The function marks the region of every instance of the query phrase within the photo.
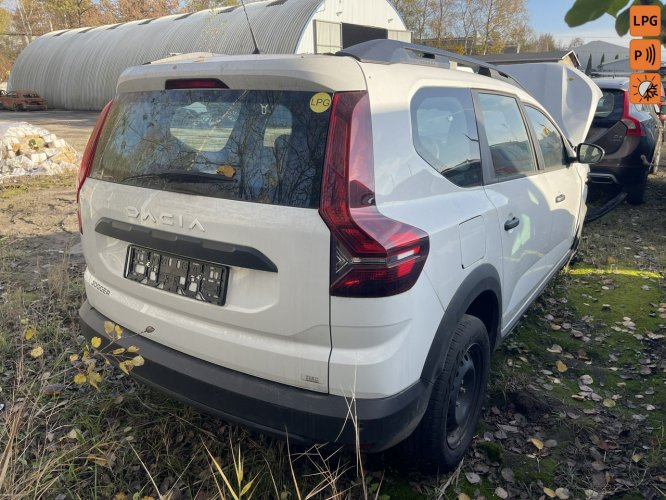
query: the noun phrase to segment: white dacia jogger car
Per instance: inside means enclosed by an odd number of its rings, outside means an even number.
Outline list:
[[[146,363],[132,372],[137,378],[177,398],[233,422],[296,441],[351,444],[371,452],[384,450],[412,436],[420,456],[445,468],[456,465],[471,442],[484,399],[491,354],[551,278],[572,257],[585,215],[587,165],[604,156],[600,147],[578,144],[586,135],[599,96],[583,74],[555,64],[547,83],[537,76],[535,90],[547,85],[553,114],[504,71],[475,60],[400,42],[374,40],[332,55],[181,56],[126,70],[119,80],[116,97],[102,111],[84,155],[78,181],[79,214],[86,263],[85,280],[87,299],[80,311],[82,334],[122,346],[137,345]],[[107,338],[104,326],[109,320],[126,331],[122,339]],[[576,119],[567,124],[567,105]]]

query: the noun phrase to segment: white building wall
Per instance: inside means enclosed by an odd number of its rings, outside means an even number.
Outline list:
[[[337,24],[339,30],[341,23],[348,23],[389,29],[389,38],[404,41],[411,41],[411,36],[406,27],[400,16],[391,3],[385,0],[325,0],[305,28],[295,53],[315,54],[315,21],[320,21]],[[326,25],[326,31],[325,40],[335,39],[335,35],[330,32],[335,27]],[[341,45],[337,50],[342,49]]]

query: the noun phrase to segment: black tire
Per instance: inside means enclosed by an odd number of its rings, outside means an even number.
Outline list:
[[[482,321],[473,316],[465,315],[455,329],[443,368],[435,382],[426,413],[413,435],[411,449],[416,451],[420,458],[443,471],[455,468],[467,451],[472,441],[484,401],[490,362],[490,350],[488,334]]]
[[[647,183],[647,179],[648,173],[646,172],[639,182],[633,185],[625,187],[625,190],[627,194],[627,203],[634,205],[639,205],[644,203],[645,199],[645,195]]]

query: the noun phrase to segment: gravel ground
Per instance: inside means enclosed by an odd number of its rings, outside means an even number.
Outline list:
[[[82,153],[99,114],[97,111],[69,111],[57,110],[22,112],[15,112],[4,110],[0,110],[0,123],[11,122],[19,122],[24,121],[46,129],[50,132],[64,139],[78,151]]]

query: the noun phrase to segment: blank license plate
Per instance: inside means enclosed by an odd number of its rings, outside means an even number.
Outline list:
[[[126,278],[146,285],[197,300],[218,305],[224,305],[226,297],[229,267],[218,264],[188,259],[183,257],[130,245],[128,252],[125,274]]]

